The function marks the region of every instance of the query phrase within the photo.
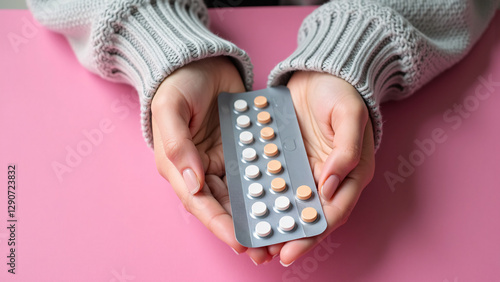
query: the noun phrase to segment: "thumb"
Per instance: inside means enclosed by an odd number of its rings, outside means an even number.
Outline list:
[[[346,176],[358,165],[361,157],[364,134],[365,129],[368,118],[366,111],[362,108],[352,108],[335,117],[332,116],[332,123],[335,134],[332,151],[325,161],[321,174],[319,186],[321,194],[324,200],[329,201]]]
[[[190,106],[182,94],[172,87],[170,93],[157,93],[153,102],[152,109],[153,118],[158,126],[161,142],[166,157],[177,169],[182,176],[184,180],[186,187],[191,194],[194,194],[201,190],[204,184],[204,171],[202,162],[197,149],[192,140],[192,136],[189,127],[192,115],[191,114]]]

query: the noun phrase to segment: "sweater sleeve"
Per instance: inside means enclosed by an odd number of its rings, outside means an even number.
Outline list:
[[[402,99],[409,96],[440,73],[460,60],[471,48],[486,28],[499,6],[500,1],[475,0],[414,0],[410,1],[382,0],[365,1],[340,0],[326,3],[317,9],[304,20],[299,30],[297,49],[287,58],[276,66],[269,75],[268,85],[273,86],[287,83],[293,72],[299,70],[325,72],[341,78],[353,85],[363,98],[369,110],[373,123],[376,149],[380,144],[382,133],[382,118],[379,105],[382,101]]]
[[[253,80],[252,66],[248,54],[230,42],[215,35],[207,28],[208,16],[205,4],[200,0],[117,0],[113,1],[93,0],[28,0],[28,5],[34,16],[43,26],[66,36],[78,59],[86,68],[108,80],[130,84],[138,91],[141,108],[141,124],[144,137],[149,146],[153,147],[151,124],[151,103],[156,90],[164,79],[175,70],[193,61],[216,56],[229,56],[236,66],[247,89],[250,90]]]

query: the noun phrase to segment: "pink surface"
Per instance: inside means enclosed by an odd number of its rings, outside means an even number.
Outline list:
[[[0,11],[0,190],[0,281],[328,281],[500,281],[500,172],[500,133],[498,125],[500,118],[500,23],[499,13],[478,44],[462,62],[436,79],[408,100],[383,105],[385,128],[383,144],[378,152],[376,176],[366,189],[348,223],[335,232],[321,245],[288,268],[283,268],[277,260],[257,268],[245,255],[237,256],[184,210],[168,184],[157,173],[152,153],[141,138],[137,100],[133,88],[104,81],[81,67],[63,37],[52,33],[35,24],[28,11]],[[255,89],[264,87],[270,69],[296,47],[296,33],[301,21],[313,8],[301,8],[243,8],[211,11],[213,28],[248,51],[255,65],[256,80]],[[16,240],[16,275],[7,273],[8,240],[7,219],[7,163],[17,165]],[[434,147],[427,142],[427,155],[416,144],[433,137],[433,132],[441,133]],[[67,164],[69,169],[58,178],[53,168],[54,163]],[[410,159],[418,165],[398,171],[398,167]],[[81,155],[65,160],[72,149]],[[461,114],[453,112],[461,104],[464,109]],[[391,186],[386,178],[389,174],[395,182]],[[94,135],[94,144],[89,142],[89,133]]]

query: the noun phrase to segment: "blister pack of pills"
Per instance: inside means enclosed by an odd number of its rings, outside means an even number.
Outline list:
[[[236,237],[239,243],[247,247],[260,247],[321,234],[327,227],[315,182],[311,171],[289,89],[282,86],[242,93],[221,93],[218,98],[219,113],[227,182]]]

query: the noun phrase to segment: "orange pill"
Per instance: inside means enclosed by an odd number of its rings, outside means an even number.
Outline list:
[[[268,102],[266,97],[262,96],[259,96],[254,99],[254,105],[259,108],[263,108],[267,106]]]
[[[271,186],[272,190],[276,192],[280,192],[286,189],[286,183],[284,179],[279,177],[274,179],[271,182]]]
[[[276,174],[280,172],[282,168],[280,161],[276,160],[270,160],[272,161],[268,162],[267,167],[268,172],[273,173],[271,174]]]
[[[296,197],[300,200],[306,200],[310,198],[312,194],[312,191],[310,187],[306,185],[303,185],[298,187],[296,193]]]
[[[278,147],[274,143],[270,143],[264,146],[264,154],[269,157],[271,157],[275,156],[278,152]]]
[[[275,134],[274,135],[274,130],[270,127],[263,127],[260,132],[261,138],[265,140],[269,140],[273,138],[274,138]]]
[[[270,122],[271,120],[271,115],[266,111],[261,111],[257,116],[257,121],[262,124],[266,124]]]
[[[302,220],[309,223],[314,222],[317,218],[318,215],[317,210],[311,207],[306,207],[308,208],[303,209],[301,215]]]

